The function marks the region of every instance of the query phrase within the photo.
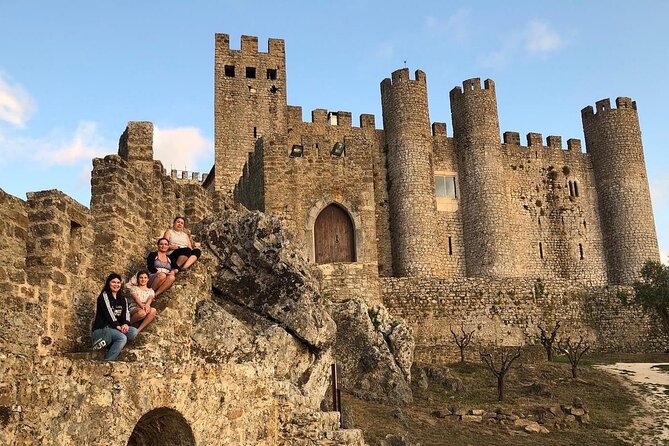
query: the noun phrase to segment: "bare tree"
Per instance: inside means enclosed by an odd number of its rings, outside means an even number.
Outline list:
[[[545,349],[547,354],[547,358],[549,362],[552,361],[554,352],[553,345],[556,339],[558,330],[559,330],[561,322],[557,321],[551,331],[549,336],[547,329],[540,324],[536,326],[540,329],[540,341],[542,345]]]
[[[466,348],[471,342],[474,336],[475,329],[470,332],[465,331],[463,323],[460,327],[461,334],[456,333],[451,327],[449,327],[451,334],[452,334],[456,344],[460,350],[460,362],[465,363],[464,352]]]
[[[573,379],[577,378],[577,367],[583,355],[590,349],[590,345],[585,342],[582,334],[579,338],[578,343],[573,343],[570,337],[563,342],[558,340],[558,350],[566,355],[571,365]]]
[[[504,397],[504,379],[513,362],[521,356],[521,348],[519,347],[515,349],[499,349],[496,351],[490,351],[480,350],[480,356],[482,361],[491,373],[496,377],[497,381],[498,401],[503,401]]]

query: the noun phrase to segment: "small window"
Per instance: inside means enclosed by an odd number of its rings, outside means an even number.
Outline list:
[[[246,78],[256,78],[256,68],[254,67],[246,67]]]
[[[225,65],[224,69],[224,73],[226,77],[235,77],[235,66],[229,65]]]
[[[570,196],[575,197],[579,197],[579,189],[578,182],[575,180],[568,182]]]
[[[581,243],[578,244],[579,248],[580,260],[583,260],[584,258],[584,252],[583,247]]]
[[[450,198],[457,198],[457,193],[456,176],[443,176],[439,175],[434,177],[435,179],[435,188],[437,197]]]
[[[543,246],[542,242],[539,242],[539,250],[540,258],[543,259],[544,257]]]
[[[277,72],[277,70],[275,69],[267,69],[267,79],[270,80],[276,80]]]
[[[452,239],[449,235],[448,240],[448,254],[451,255],[453,254],[452,245]]]
[[[253,138],[257,138],[257,127],[253,127]]]

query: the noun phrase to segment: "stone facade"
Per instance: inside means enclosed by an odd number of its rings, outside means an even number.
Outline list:
[[[576,280],[585,284],[632,284],[645,260],[659,260],[636,107],[629,98],[618,98],[618,109],[611,110],[607,101],[599,101],[599,112],[583,111],[587,153],[582,153],[580,140],[571,138],[563,149],[561,137],[530,133],[522,146],[518,132],[505,132],[501,141],[494,81],[467,80],[450,92],[454,137],[447,136],[445,123],[429,123],[426,75],[419,70],[412,81],[408,70],[403,68],[381,83],[384,130],[374,129],[374,116],[360,115],[360,127],[352,127],[350,112],[313,110],[311,123],[302,122],[302,108],[286,105],[284,111],[256,106],[255,96],[249,96],[243,105],[216,101],[216,116],[226,116],[250,106],[265,119],[276,120],[275,127],[240,145],[239,151],[248,161],[236,168],[237,186],[218,189],[250,208],[283,215],[304,245],[305,254],[313,260],[313,223],[318,214],[328,203],[336,203],[347,211],[355,227],[357,262],[377,262],[380,277],[515,277]],[[231,95],[249,82],[245,79],[217,77],[216,89]],[[436,196],[435,180],[442,176],[454,182],[452,196]],[[239,130],[238,116],[217,127],[217,132],[233,139]],[[269,58],[282,67],[270,50],[256,61],[262,68]],[[216,170],[226,169],[235,163],[216,157]],[[346,147],[341,155],[332,155],[332,147],[339,143]],[[217,155],[229,149],[217,139]],[[278,43],[270,39],[270,49]]]
[[[585,333],[599,350],[653,350],[667,345],[656,318],[636,305],[630,287],[645,259],[659,259],[635,103],[620,97],[614,110],[604,101],[582,111],[588,153],[581,153],[580,141],[570,138],[564,151],[560,137],[530,133],[525,147],[516,132],[506,132],[500,141],[494,82],[472,79],[451,91],[454,136],[448,137],[446,123],[429,123],[426,74],[399,69],[381,84],[384,129],[376,129],[373,115],[362,115],[356,128],[348,111],[313,110],[311,122],[302,122],[302,108],[287,105],[284,41],[270,38],[267,54],[259,51],[257,38],[244,35],[240,51],[230,49],[228,35],[217,34],[215,64],[215,165],[210,175],[168,172],[153,158],[152,123],[131,121],[119,141],[119,153],[93,160],[91,209],[56,190],[29,193],[25,201],[0,191],[0,252],[8,260],[0,266],[3,323],[0,333],[0,444],[146,444],[178,438],[178,444],[329,445],[365,445],[358,431],[337,430],[337,415],[317,410],[326,388],[334,325],[318,310],[302,316],[321,295],[338,309],[362,308],[346,321],[361,319],[356,328],[372,325],[364,311],[393,320],[385,336],[367,343],[379,349],[394,341],[398,373],[409,374],[413,339],[403,317],[414,332],[417,359],[424,362],[450,361],[456,353],[448,327],[462,323],[475,330],[483,344],[533,345],[538,322],[561,320],[570,331]],[[124,351],[123,362],[101,365],[88,350],[94,302],[106,275],[113,270],[127,275],[143,266],[145,256],[176,215],[185,216],[188,226],[238,212],[240,205],[272,215],[271,220],[240,218],[253,235],[233,253],[226,244],[203,240],[204,255],[189,274],[170,290],[157,320],[139,344]],[[295,259],[316,263],[315,223],[322,211],[333,203],[343,209],[352,223],[355,261],[317,265],[318,284],[301,280],[309,266]],[[246,255],[262,247],[265,259],[277,254],[277,263],[262,263],[267,288],[252,286],[256,276]],[[217,242],[242,234],[229,220],[219,221]],[[296,293],[289,306],[272,300],[275,286]],[[452,196],[436,196],[438,177],[451,178]],[[277,236],[279,226],[292,236]]]
[[[272,314],[272,319],[264,318],[237,304],[214,302],[216,256],[222,253],[206,249],[196,266],[156,303],[160,316],[136,342],[125,347],[119,362],[102,363],[100,353],[90,352],[90,326],[96,298],[107,274],[114,270],[126,277],[145,265],[145,256],[176,215],[184,215],[189,225],[233,207],[229,201],[191,181],[172,178],[152,156],[152,125],[145,122],[131,122],[119,141],[119,154],[93,160],[91,209],[56,190],[29,193],[27,202],[0,191],[0,214],[2,218],[0,251],[9,260],[0,268],[1,312],[7,322],[0,327],[0,444],[95,445],[204,444],[235,445],[365,445],[360,430],[339,430],[339,414],[320,412],[320,403],[327,388],[332,355],[325,342],[334,343],[334,322],[319,313],[314,317],[329,324],[329,330],[302,329],[308,323],[304,312],[276,305],[296,321],[292,331],[279,322],[289,316]],[[287,262],[299,257],[287,255],[282,264],[285,272]],[[323,336],[323,345],[305,343]],[[304,307],[304,300],[315,299],[312,293],[297,301]]]

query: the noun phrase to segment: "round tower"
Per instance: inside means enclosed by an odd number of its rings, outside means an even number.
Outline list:
[[[440,275],[439,251],[444,248],[438,246],[436,234],[436,202],[432,163],[432,138],[429,118],[426,81],[425,73],[419,70],[415,71],[415,80],[409,80],[409,69],[401,69],[392,73],[391,79],[385,79],[381,84],[382,107],[387,149],[387,160],[393,270],[396,276],[405,277],[436,276]]]
[[[466,275],[471,276],[504,277],[517,276],[515,258],[510,243],[509,204],[510,198],[506,188],[506,182],[501,144],[494,81],[487,79],[482,89],[479,77],[463,81],[463,88],[457,87],[450,92],[451,109],[456,147],[461,190],[460,203],[465,253]]]
[[[591,105],[581,110],[587,151],[590,156],[594,172],[609,278],[610,283],[629,284],[640,277],[640,270],[647,260],[660,260],[645,164],[636,103],[629,98],[620,97],[616,99],[616,108],[612,110],[609,98],[596,102],[596,111]]]

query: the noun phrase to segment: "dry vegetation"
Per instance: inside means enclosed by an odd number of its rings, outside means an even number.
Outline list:
[[[449,364],[450,374],[461,379],[466,389],[460,392],[447,391],[442,385],[430,382],[427,389],[421,389],[415,381],[413,385],[414,404],[401,408],[363,401],[347,394],[342,397],[344,410],[351,413],[355,427],[363,429],[368,444],[375,446],[386,434],[403,434],[409,441],[423,445],[515,445],[595,445],[600,446],[625,444],[615,436],[615,432],[623,430],[630,424],[637,402],[633,396],[615,377],[589,366],[594,363],[667,361],[667,355],[631,355],[619,354],[584,359],[579,369],[579,379],[572,379],[570,365],[563,359],[550,363],[520,364],[509,371],[506,384],[507,391],[505,402],[497,402],[496,381],[481,364]],[[549,406],[570,405],[578,396],[589,411],[590,423],[582,426],[577,422],[565,423],[555,419],[544,419],[545,425],[551,432],[547,434],[528,434],[513,426],[513,422],[495,423],[487,421],[485,415],[481,423],[460,421],[450,415],[439,419],[433,412],[457,409],[480,409],[494,413],[497,409],[512,410],[514,414],[524,416],[530,415],[536,420],[542,420]]]

